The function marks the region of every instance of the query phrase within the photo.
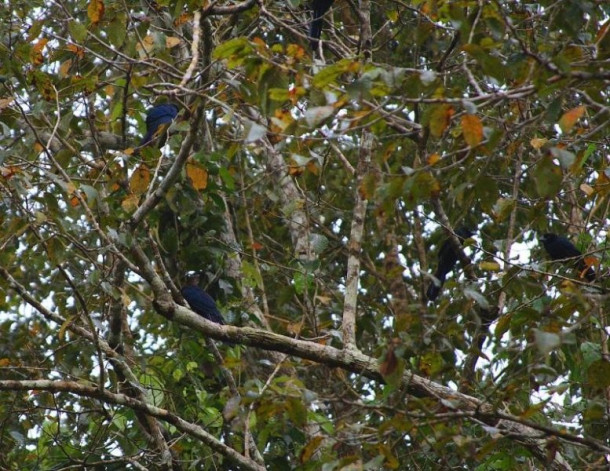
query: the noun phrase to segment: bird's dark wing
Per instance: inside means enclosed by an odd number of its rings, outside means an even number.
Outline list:
[[[140,146],[143,146],[149,143],[157,133],[163,132],[163,126],[168,126],[176,117],[178,113],[178,109],[176,105],[170,104],[161,104],[163,105],[158,105],[148,110],[146,118],[146,124],[147,132],[141,141]]]
[[[223,325],[225,325],[224,319],[218,309],[215,302],[212,297],[208,295],[205,291],[197,286],[190,285],[184,287],[181,292],[183,296],[195,312],[205,318],[213,322]]]
[[[428,287],[427,291],[426,292],[426,298],[431,301],[433,301],[437,298],[440,293],[441,290],[441,286],[437,286],[433,281]]]
[[[317,50],[318,42],[321,36],[323,22],[322,18],[332,5],[334,0],[313,0],[311,4],[312,10],[312,20],[310,24],[310,32],[309,30],[310,44],[313,50]]]
[[[569,261],[569,259],[578,258],[577,267],[581,272],[585,271],[584,277],[589,281],[594,281],[596,276],[594,270],[586,264],[582,257],[582,253],[574,246],[570,240],[565,237],[550,233],[542,235],[541,240],[546,251],[553,260],[564,260]]]
[[[565,237],[552,234],[545,234],[542,239],[543,245],[550,257],[555,260],[567,259],[580,256],[583,254]]]
[[[449,240],[448,240],[443,243],[438,254],[438,265],[434,275],[439,280],[439,285],[437,285],[435,281],[430,284],[427,291],[427,299],[432,301],[436,299],[440,293],[442,285],[443,285],[447,275],[454,267],[458,259],[458,255]]]
[[[432,301],[436,299],[439,295],[447,274],[453,269],[459,258],[458,252],[454,249],[453,245],[449,239],[447,239],[440,248],[438,255],[438,265],[434,276],[439,280],[440,284],[437,286],[435,282],[431,283],[428,288],[426,295],[427,299]],[[466,228],[459,228],[455,232],[461,242],[463,243],[465,239],[473,235],[472,231]]]

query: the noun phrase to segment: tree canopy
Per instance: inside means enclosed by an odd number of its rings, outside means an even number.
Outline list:
[[[610,207],[610,4],[601,0],[518,1],[336,1],[323,18],[322,39],[314,52],[309,41],[310,4],[304,2],[79,0],[54,2],[5,0],[0,9],[0,331],[0,468],[5,469],[222,469],[275,470],[478,469],[607,469],[610,455],[610,365],[608,313],[608,218]],[[194,271],[228,323],[217,325],[191,311],[179,292]],[[178,105],[178,117],[148,145],[140,146],[149,108],[164,102]],[[579,260],[552,260],[537,239],[547,232],[567,236],[584,256]],[[442,245],[458,259],[434,302],[426,299]],[[467,227],[474,234],[462,241],[454,231]]]

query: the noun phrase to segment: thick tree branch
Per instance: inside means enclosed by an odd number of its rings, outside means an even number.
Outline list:
[[[256,471],[264,471],[265,467],[258,464],[252,460],[248,459],[229,447],[207,432],[200,426],[186,421],[177,415],[165,409],[160,408],[143,401],[135,399],[124,394],[111,393],[107,390],[101,390],[96,387],[88,386],[78,382],[43,380],[19,381],[0,381],[0,390],[9,391],[48,391],[52,393],[66,392],[96,399],[109,403],[128,407],[169,423],[182,432],[194,437],[211,448],[245,469]]]
[[[356,173],[357,177],[354,197],[355,201],[352,217],[350,236],[348,244],[348,257],[346,279],[346,286],[344,298],[344,305],[342,319],[343,341],[345,349],[356,349],[356,326],[358,291],[360,276],[360,253],[362,245],[367,204],[367,198],[362,187],[365,178],[369,172],[373,142],[373,134],[368,131],[363,131],[362,142]]]

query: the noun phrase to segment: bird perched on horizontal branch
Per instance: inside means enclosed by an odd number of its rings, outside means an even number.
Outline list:
[[[434,301],[439,295],[447,274],[453,269],[459,258],[459,255],[448,237],[441,247],[438,253],[438,266],[434,275],[436,279],[428,287],[426,294],[427,300]],[[473,232],[467,228],[462,227],[456,230],[455,229],[455,234],[463,245],[464,240],[472,236]]]
[[[576,266],[580,273],[580,278],[584,277],[589,281],[594,281],[596,277],[596,274],[589,264],[584,260],[582,252],[575,247],[570,240],[563,236],[552,233],[545,233],[539,238],[549,256],[554,260],[564,260],[568,262],[572,260],[576,262]]]
[[[140,147],[146,146],[154,139],[156,139],[165,134],[169,126],[177,116],[179,110],[177,105],[170,103],[156,105],[149,109],[146,116],[146,133],[140,143]],[[166,137],[165,136],[159,139],[159,147],[161,147],[165,144]]]
[[[225,325],[225,322],[213,298],[194,282],[188,282],[190,283],[182,288],[181,293],[190,306],[192,310],[201,316],[213,322],[221,325]],[[196,276],[194,279],[198,279]]]
[[[221,325],[226,325],[226,324],[213,298],[200,287],[198,285],[200,277],[198,274],[187,277],[187,284],[182,288],[181,293],[193,311],[208,320]],[[234,346],[235,344],[229,341],[225,341],[226,345]]]

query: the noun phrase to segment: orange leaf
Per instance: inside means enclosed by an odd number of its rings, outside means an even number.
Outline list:
[[[187,176],[191,181],[192,186],[197,190],[203,190],[207,188],[208,180],[208,174],[207,169],[198,163],[197,162],[189,161],[186,165],[186,172]]]
[[[90,20],[92,24],[98,24],[104,14],[105,6],[103,0],[90,0],[87,9],[87,13]]]
[[[59,70],[59,77],[64,78],[68,76],[70,68],[72,64],[72,60],[68,59],[61,64]]]
[[[379,371],[384,377],[389,375],[393,373],[396,369],[398,365],[398,360],[394,352],[392,344],[390,345],[383,362],[380,366]]]
[[[427,164],[431,166],[436,164],[440,159],[440,155],[438,153],[434,153],[427,157]]]
[[[314,175],[318,175],[319,173],[319,168],[317,163],[318,162],[313,159],[306,164],[306,169]]]
[[[187,13],[182,13],[179,17],[174,20],[174,26],[180,26],[183,24],[188,23],[191,19],[192,15]]]
[[[76,55],[80,58],[84,58],[85,53],[84,49],[74,44],[67,44],[66,49]]]
[[[30,52],[30,58],[31,62],[35,65],[39,65],[43,63],[43,56],[42,52],[44,48],[48,42],[48,39],[42,38],[35,44]]]
[[[582,117],[586,110],[586,106],[580,106],[570,110],[563,114],[559,121],[559,125],[562,131],[566,133],[570,131],[578,120]]]
[[[309,462],[323,440],[323,436],[319,435],[313,437],[301,451],[300,459],[302,463],[307,463]]]
[[[16,174],[20,172],[20,171],[19,167],[14,166],[11,166],[7,167],[0,167],[0,175],[7,180],[11,178]]]
[[[295,166],[293,165],[288,168],[288,173],[290,176],[297,177],[303,174],[304,170],[304,167],[302,166]]]
[[[137,196],[144,194],[147,190],[149,186],[151,179],[150,171],[146,165],[142,164],[135,170],[130,179],[129,185],[132,192]]]
[[[475,147],[480,144],[483,137],[483,127],[481,122],[479,118],[475,115],[468,114],[463,116],[461,121],[462,127],[462,132],[465,140],[467,144],[471,147]]]

